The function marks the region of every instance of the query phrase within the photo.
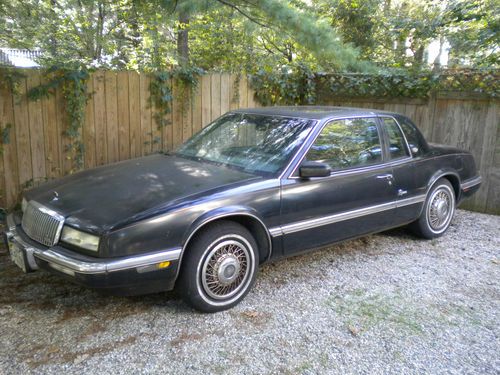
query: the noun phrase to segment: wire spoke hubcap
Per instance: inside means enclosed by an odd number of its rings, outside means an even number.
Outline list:
[[[437,189],[431,197],[431,199],[428,210],[428,220],[429,224],[433,230],[437,231],[441,230],[447,226],[450,222],[453,211],[453,199],[450,193],[447,189],[441,188],[442,189]]]
[[[205,259],[202,270],[201,276],[203,288],[207,295],[215,299],[224,299],[232,296],[240,291],[249,276],[249,261],[250,257],[248,248],[241,242],[234,240],[229,240],[220,243],[212,249]]]

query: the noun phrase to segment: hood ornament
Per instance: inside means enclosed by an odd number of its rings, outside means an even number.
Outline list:
[[[59,193],[57,191],[53,191],[53,200],[58,200],[59,196]]]

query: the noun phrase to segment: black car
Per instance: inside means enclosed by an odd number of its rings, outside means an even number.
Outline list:
[[[26,272],[42,268],[89,287],[121,294],[138,294],[177,289],[194,308],[210,312],[226,309],[235,305],[247,294],[254,282],[260,264],[340,241],[408,224],[420,236],[430,239],[442,235],[450,225],[456,205],[479,188],[481,182],[473,158],[468,152],[449,147],[429,144],[411,121],[400,114],[362,109],[327,107],[272,107],[232,111],[220,117],[186,142],[174,153],[157,154],[88,170],[50,182],[25,193],[21,212],[8,215],[6,238],[13,261]]]

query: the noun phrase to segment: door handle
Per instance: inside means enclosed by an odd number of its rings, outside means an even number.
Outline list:
[[[387,181],[388,185],[392,185],[393,181],[393,175],[389,173],[388,174],[384,174],[378,175],[375,177],[378,179],[385,179]]]
[[[379,179],[384,179],[391,180],[393,179],[393,175],[391,174],[380,174],[382,175],[377,175],[376,178]]]

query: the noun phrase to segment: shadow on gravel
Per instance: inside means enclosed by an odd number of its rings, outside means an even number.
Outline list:
[[[88,314],[95,315],[113,309],[113,317],[122,317],[146,311],[155,307],[172,307],[178,312],[193,312],[188,306],[181,302],[180,297],[173,292],[166,292],[140,296],[122,297],[106,295],[77,285],[44,271],[27,274],[22,273],[10,260],[3,243],[0,247],[0,313],[4,306],[21,305],[24,310],[41,311],[48,312],[52,310],[60,315],[58,323]],[[415,241],[420,240],[403,228],[398,228],[373,236],[367,236],[320,249],[306,254],[299,255],[264,266],[261,270],[260,281],[263,282],[280,279],[285,276],[284,263],[302,263],[307,259],[308,263],[322,262],[328,257],[330,261],[334,261],[334,257],[362,254],[370,255],[367,251],[368,247],[374,249],[373,243],[378,236],[383,236]],[[298,274],[289,276],[302,276]]]

